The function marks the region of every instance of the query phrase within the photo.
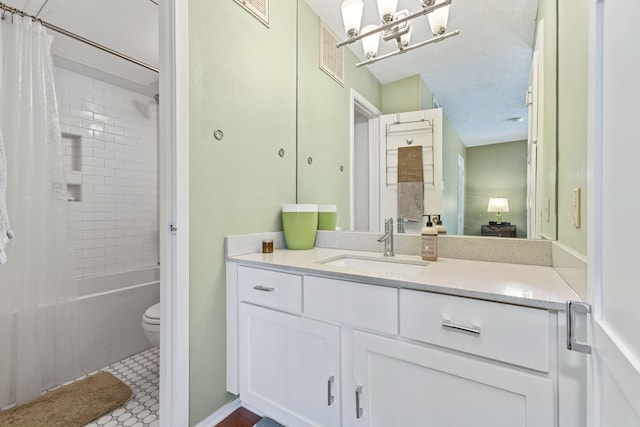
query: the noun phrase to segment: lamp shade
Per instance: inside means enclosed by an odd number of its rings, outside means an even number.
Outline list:
[[[509,206],[508,199],[499,197],[497,198],[490,198],[489,201],[488,205],[487,212],[509,212]]]
[[[377,3],[380,19],[385,22],[393,18],[397,8],[398,0],[377,0]]]
[[[363,6],[363,0],[344,0],[341,5],[341,9],[345,31],[349,37],[354,37],[358,34],[362,18]]]
[[[434,36],[442,35],[446,30],[448,19],[449,9],[450,5],[446,5],[435,10],[427,15],[432,32]],[[435,5],[437,5],[444,2],[446,0],[436,0]]]
[[[378,49],[380,40],[380,33],[374,33],[374,34],[367,36],[362,39],[362,43],[364,52],[368,60],[369,59],[374,58],[377,54]],[[366,25],[362,30],[362,34],[376,29],[378,25]]]

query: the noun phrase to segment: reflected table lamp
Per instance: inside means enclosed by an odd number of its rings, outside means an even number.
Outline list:
[[[502,219],[502,212],[509,212],[509,206],[507,198],[495,197],[497,198],[490,198],[489,201],[487,211],[488,212],[496,213],[496,223],[501,225]]]

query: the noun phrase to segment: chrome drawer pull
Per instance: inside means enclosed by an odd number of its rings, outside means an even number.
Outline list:
[[[335,401],[335,397],[332,394],[332,387],[335,380],[335,378],[333,375],[329,378],[328,383],[328,406],[331,406],[334,401]]]
[[[266,287],[261,285],[257,285],[252,288],[259,291],[269,292],[273,292],[277,289],[272,287]]]
[[[359,420],[362,416],[364,411],[363,410],[360,405],[360,396],[362,392],[362,386],[358,386],[356,389],[355,393],[356,401],[356,416]]]
[[[456,324],[452,323],[450,320],[444,319],[442,322],[442,327],[452,329],[457,331],[466,332],[474,335],[478,335],[479,336],[481,332],[481,328],[478,326],[474,326],[470,327]]]
[[[573,301],[567,301],[566,305],[567,325],[567,349],[588,354],[591,354],[591,346],[588,344],[577,342],[575,335],[575,326],[576,322],[575,315],[577,313],[586,315],[591,313],[591,308],[589,304]]]

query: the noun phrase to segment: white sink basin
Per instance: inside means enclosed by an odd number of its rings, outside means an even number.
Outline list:
[[[324,265],[349,268],[375,273],[383,273],[407,275],[411,276],[417,274],[430,264],[426,261],[412,260],[390,257],[386,258],[345,255],[341,256],[335,257],[320,261]]]

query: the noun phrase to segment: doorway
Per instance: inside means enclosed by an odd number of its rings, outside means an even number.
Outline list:
[[[376,195],[371,193],[372,174],[377,173],[378,165],[377,155],[379,142],[377,120],[381,113],[374,105],[352,88],[351,93],[350,121],[351,125],[350,149],[351,157],[350,196],[350,231],[373,231],[370,226],[378,223],[372,219],[373,211],[370,206],[376,206]]]
[[[465,162],[464,158],[460,155],[458,155],[458,161],[457,190],[457,227],[459,235],[463,235],[464,228],[465,194]]]

